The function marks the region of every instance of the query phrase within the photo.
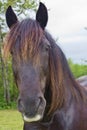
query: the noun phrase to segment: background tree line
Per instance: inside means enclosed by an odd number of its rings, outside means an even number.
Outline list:
[[[3,51],[3,40],[8,30],[8,28],[6,24],[5,17],[5,13],[8,6],[11,5],[14,9],[16,13],[20,20],[21,19],[23,18],[21,17],[28,16],[29,18],[29,13],[27,12],[31,12],[31,8],[34,11],[36,11],[37,5],[37,0],[3,0],[5,1],[1,0],[0,1],[0,107],[4,107],[7,104],[9,104],[16,99],[17,95],[17,88],[15,86],[12,70],[11,62],[11,58],[10,57],[6,63],[4,63],[2,51]]]

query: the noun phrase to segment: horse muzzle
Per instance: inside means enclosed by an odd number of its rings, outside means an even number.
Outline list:
[[[21,97],[18,98],[18,110],[22,113],[23,119],[25,122],[33,122],[41,120],[43,118],[46,105],[46,101],[45,101],[44,97],[40,96],[41,97],[29,97],[25,98]]]

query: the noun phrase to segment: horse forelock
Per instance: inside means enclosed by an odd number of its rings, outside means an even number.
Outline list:
[[[13,48],[17,45],[15,44],[19,44],[20,45],[16,47],[19,47],[20,52],[18,52],[18,56],[22,55],[20,56],[23,57],[25,60],[27,57],[27,55],[32,56],[35,52],[36,51],[37,51],[39,45],[43,35],[43,31],[38,23],[39,22],[34,21],[36,20],[28,19],[23,20],[22,22],[18,22],[11,28],[10,32],[6,35],[4,47],[4,54],[6,58],[12,50],[12,48]],[[18,42],[20,43],[17,43]]]

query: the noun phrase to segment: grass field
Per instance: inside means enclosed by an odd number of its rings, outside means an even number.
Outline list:
[[[18,111],[14,110],[0,110],[0,130],[22,130],[23,128],[23,123],[21,115]]]

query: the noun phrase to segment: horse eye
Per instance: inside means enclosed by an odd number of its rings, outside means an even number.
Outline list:
[[[12,49],[10,52],[11,56],[13,53]]]
[[[47,51],[48,52],[50,48],[50,45],[46,45],[45,47],[45,51]]]
[[[10,52],[11,55],[15,54],[14,53],[13,49],[11,49]]]
[[[46,46],[45,49],[47,51],[49,51],[49,46]]]

